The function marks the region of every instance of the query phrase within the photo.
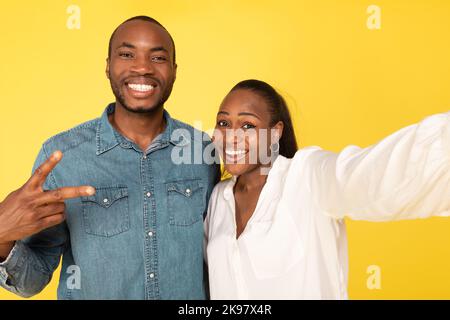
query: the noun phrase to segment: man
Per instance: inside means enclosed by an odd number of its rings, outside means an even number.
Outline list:
[[[198,161],[193,164],[177,164],[173,156],[198,153],[198,144],[202,152],[210,148],[210,141],[202,137],[202,133],[185,124],[171,118],[163,105],[170,95],[176,76],[175,46],[172,38],[165,28],[154,19],[143,15],[126,20],[111,35],[106,70],[116,101],[108,106],[100,118],[87,122],[51,138],[44,143],[35,164],[36,173],[25,186],[7,198],[0,207],[0,219],[8,221],[9,232],[0,232],[0,286],[26,298],[38,293],[47,285],[62,255],[63,259],[58,294],[58,299],[202,299],[206,297],[203,276],[202,242],[203,238],[203,218],[212,189],[220,177],[217,161]],[[7,214],[7,206],[16,208]]]

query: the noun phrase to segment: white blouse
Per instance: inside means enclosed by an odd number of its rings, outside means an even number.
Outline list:
[[[418,123],[404,128],[392,134],[378,143],[366,148],[348,146],[338,153],[329,152],[315,146],[300,149],[291,160],[279,155],[269,171],[266,183],[262,190],[255,210],[240,237],[236,240],[235,204],[233,190],[236,177],[222,181],[214,189],[210,199],[205,225],[205,257],[208,267],[211,299],[347,299],[347,281],[348,265],[346,232],[343,218],[346,216],[355,220],[386,221],[450,215],[450,112],[431,116]]]

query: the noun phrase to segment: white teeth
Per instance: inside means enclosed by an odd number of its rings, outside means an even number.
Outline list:
[[[133,90],[143,92],[148,92],[154,89],[155,88],[151,85],[141,84],[130,84],[132,83],[128,84],[128,87],[132,89]]]
[[[241,155],[245,154],[248,152],[244,150],[227,150],[229,149],[225,150],[225,153],[230,156]]]

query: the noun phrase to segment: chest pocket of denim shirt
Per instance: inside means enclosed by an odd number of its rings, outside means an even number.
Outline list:
[[[188,226],[202,220],[205,209],[204,187],[201,179],[190,180],[171,182],[166,183],[167,193],[168,191],[167,199],[167,203],[169,214],[169,222],[171,225],[182,226]]]
[[[130,226],[130,222],[128,208],[128,189],[124,186],[115,186],[113,187],[97,187],[95,195],[82,198],[83,214],[83,221],[85,232],[96,236],[111,237],[129,230]]]

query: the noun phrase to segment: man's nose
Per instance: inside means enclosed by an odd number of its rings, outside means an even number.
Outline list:
[[[134,71],[141,74],[153,74],[154,72],[153,63],[152,65],[151,60],[149,57],[143,56],[139,56],[133,61],[135,62],[132,67],[132,71]]]

